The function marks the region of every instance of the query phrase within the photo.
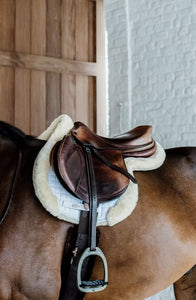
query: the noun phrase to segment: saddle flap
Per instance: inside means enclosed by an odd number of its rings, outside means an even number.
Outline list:
[[[54,146],[52,150],[50,158],[52,166],[57,176],[64,187],[69,189],[74,195],[86,202],[89,202],[88,181],[87,182],[86,165],[85,156],[83,147],[80,144],[76,143],[71,135],[67,135],[59,144]],[[112,169],[106,165],[92,152],[92,158],[95,175],[98,201],[101,202],[106,200],[110,200],[118,197],[125,191],[129,183],[129,179],[122,174]],[[118,150],[101,150],[101,154],[112,163],[117,166],[125,170],[126,168],[122,154],[122,151]]]

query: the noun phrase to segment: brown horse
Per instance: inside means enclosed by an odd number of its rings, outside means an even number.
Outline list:
[[[175,295],[177,300],[195,300],[196,298],[196,264],[192,269],[183,276],[176,282],[175,281],[174,287]]]
[[[86,294],[85,299],[90,300],[143,299],[158,292],[176,281],[196,263],[196,220],[195,216],[196,208],[196,148],[179,148],[167,151],[167,157],[163,166],[156,170],[145,172],[134,172],[139,184],[139,200],[134,212],[124,221],[112,227],[100,227],[100,247],[103,251],[107,259],[109,271],[109,286],[102,292]],[[59,299],[61,284],[61,266],[65,242],[67,233],[72,224],[58,220],[49,214],[41,205],[35,195],[32,180],[32,170],[35,157],[45,142],[25,135],[13,127],[0,122],[0,216],[2,216],[7,201],[11,199],[10,206],[4,220],[0,226],[0,299],[4,300],[49,299]],[[91,277],[96,279],[102,276],[101,267],[97,261]],[[22,155],[21,163],[17,166],[20,148]],[[15,177],[16,168],[18,173]]]

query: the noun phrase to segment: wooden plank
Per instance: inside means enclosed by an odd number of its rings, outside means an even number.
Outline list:
[[[47,0],[47,24],[46,28],[47,28],[46,51],[46,55],[54,57],[61,57],[61,0]],[[61,107],[61,75],[57,73],[51,72],[46,73],[46,125],[48,126],[53,120],[55,118],[60,115]]]
[[[89,40],[88,43],[89,47],[88,54],[88,61],[91,62],[96,62],[96,5],[95,1],[89,1],[88,8],[88,24],[89,22],[88,31]],[[89,81],[88,85],[89,87],[89,93],[88,97],[89,101],[88,107],[89,106],[88,114],[89,126],[92,130],[96,132],[96,78],[91,76],[90,75],[88,79]]]
[[[105,29],[104,10],[103,1],[101,0],[97,0],[96,3],[96,31],[97,43],[96,47],[97,59],[97,89],[96,87],[97,95],[96,99],[97,103],[97,133],[104,136],[107,136],[108,132],[108,108],[106,96],[106,77],[105,54]]]
[[[88,94],[88,76],[76,75],[76,120],[83,122],[88,125],[89,125],[89,115]]]
[[[16,1],[15,28],[15,50],[18,52],[29,54],[31,49],[31,31],[30,29],[31,25],[30,21],[31,15],[31,0],[18,0]]]
[[[88,61],[91,62],[96,62],[96,3],[93,1],[89,1],[88,6],[88,43]]]
[[[76,17],[75,13],[76,9],[76,1],[72,0],[62,0],[62,18],[61,22],[62,26],[61,28],[62,34],[62,57],[66,59],[75,60],[76,56],[75,50],[76,51],[75,37]],[[78,0],[77,1],[77,6],[78,4]]]
[[[33,135],[37,135],[41,133],[46,127],[46,75],[44,71],[32,71],[31,74],[31,132]],[[31,53],[35,55],[40,55],[44,56],[46,52],[46,1],[40,0],[35,0],[31,2],[31,14],[32,12],[31,19]]]
[[[9,123],[14,124],[14,70],[11,69],[6,67],[0,67],[0,115],[0,120],[3,120],[8,122]]]
[[[0,119],[8,122],[14,124],[14,108],[13,110],[14,104],[14,68],[0,67],[0,108],[1,106],[0,113]],[[14,19],[15,9],[14,0],[6,1],[8,0],[1,0],[0,3],[0,49],[4,50],[13,51],[14,49],[14,27],[15,23]]]
[[[62,59],[51,57],[32,55],[20,53],[11,52],[7,51],[0,51],[0,66],[5,66],[21,68],[49,72],[63,73],[74,74],[79,74],[83,75],[96,76],[97,72],[97,67],[96,63],[91,63],[79,61],[75,61],[67,59]]]
[[[15,120],[14,122],[16,126],[23,130],[26,134],[30,134],[30,124],[31,120],[30,105],[31,96],[30,92],[31,76],[30,71],[21,69],[16,69],[15,72],[15,108],[14,106],[15,114]]]
[[[77,0],[76,11],[76,28],[75,32],[76,38],[76,60],[88,61],[88,0]]]
[[[61,84],[62,90],[61,88],[62,93],[61,112],[62,113],[68,114],[75,122],[76,120],[76,109],[75,105],[76,89],[76,76],[71,75],[67,74],[63,74],[62,77],[62,86]]]
[[[45,130],[46,126],[46,107],[45,103],[46,97],[46,83],[45,76],[44,72],[34,71],[32,71],[31,74],[31,134],[36,136],[40,134],[41,132]]]
[[[15,125],[25,131],[25,133],[30,134],[30,119],[31,121],[30,114],[30,71],[18,68],[16,68],[15,71]],[[23,53],[30,53],[30,46],[31,48],[30,39],[31,34],[30,30],[31,0],[16,0],[16,17],[15,34],[15,51]]]
[[[32,4],[31,11],[32,15],[31,16],[31,53],[37,55],[45,55],[46,51],[46,1],[40,0],[34,0],[32,1],[31,2],[31,6]]]
[[[48,72],[46,76],[46,125],[48,126],[57,116],[61,114],[61,75],[56,73],[50,72]]]
[[[76,1],[70,0],[62,0],[62,21],[61,19],[62,25],[62,57],[67,60],[68,59],[74,61],[76,57],[75,30],[75,19]],[[76,118],[76,109],[75,105],[76,91],[76,78],[74,75],[62,73],[61,92],[61,112],[68,114],[75,122]]]
[[[96,132],[96,122],[97,124],[96,117],[96,78],[94,77],[90,77],[88,78],[89,82],[89,85],[88,83],[89,89],[89,93],[88,97],[89,101],[88,118],[89,122],[89,126],[92,130]]]
[[[46,47],[46,55],[49,56],[57,57],[61,58],[61,0],[47,0],[47,13],[46,17],[47,21],[46,30],[47,28]]]
[[[88,1],[86,0],[79,0],[77,1],[76,12],[76,59],[82,60],[84,61],[88,61]],[[89,115],[88,108],[89,110],[88,101],[88,76],[76,75],[76,118],[81,121],[87,124],[89,124],[89,120],[88,115]]]
[[[13,0],[8,0],[10,1],[5,0],[1,0],[0,3],[0,49],[3,50],[7,50],[12,51],[14,50],[15,30],[14,32],[15,18],[15,1]]]

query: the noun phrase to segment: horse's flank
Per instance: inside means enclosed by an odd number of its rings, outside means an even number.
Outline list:
[[[17,179],[17,185],[15,189],[12,203],[8,214],[0,229],[0,299],[58,299],[59,292],[61,285],[61,260],[66,237],[67,230],[71,225],[57,220],[48,214],[42,207],[35,196],[31,179],[32,175],[32,169],[34,160],[40,148],[44,142],[32,139],[25,144],[20,139],[20,145],[22,148],[22,163],[19,177]],[[1,166],[6,166],[1,171],[1,179],[0,183],[1,199],[0,203],[5,203],[7,200],[10,183],[13,177],[15,167],[17,159],[17,142],[12,143],[9,139],[1,138],[0,148]]]
[[[85,299],[102,299],[107,300],[126,299],[142,299],[155,293],[173,283],[195,264],[196,260],[195,248],[196,244],[196,222],[195,218],[196,202],[196,188],[195,184],[196,176],[196,148],[181,148],[167,151],[167,158],[163,166],[158,170],[147,172],[134,173],[139,183],[139,201],[133,214],[124,221],[112,227],[101,227],[100,247],[104,252],[107,258],[109,269],[109,286],[105,291],[94,294],[87,294]],[[26,299],[58,299],[61,285],[61,264],[67,231],[71,224],[57,220],[46,212],[38,201],[34,193],[31,176],[34,159],[44,142],[29,138],[27,143],[22,143],[22,163],[16,186],[12,203],[8,214],[0,229],[0,299],[4,300],[11,299],[15,300]],[[7,199],[10,185],[16,164],[18,144],[7,139],[0,137],[0,178],[0,212]],[[102,272],[101,267],[97,261],[93,273],[93,278],[100,278]]]
[[[196,148],[182,148],[167,151],[167,159],[163,166],[156,171],[135,173],[135,175],[139,183],[139,191],[140,191],[138,204],[132,215],[123,222],[111,228],[101,228],[101,242],[100,246],[106,255],[109,265],[110,283],[107,290],[102,293],[102,299],[142,299],[158,292],[173,283],[195,264],[196,260],[196,221],[195,217],[196,205],[196,187],[195,183],[196,179]],[[94,277],[96,278],[101,274],[99,265],[94,268]],[[85,299],[101,299],[101,292],[100,295],[87,295]]]

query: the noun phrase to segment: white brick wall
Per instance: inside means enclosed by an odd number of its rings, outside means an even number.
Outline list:
[[[127,31],[126,8],[125,1],[114,0],[108,1],[105,1],[105,6],[107,29],[108,44],[109,68],[109,108],[110,120],[112,120],[109,125],[109,130],[110,134],[115,134],[123,131],[127,124],[127,119],[130,119],[130,106],[128,100],[129,81],[128,78],[128,58]],[[117,125],[119,129],[112,131],[113,124]]]
[[[155,137],[161,142],[164,147],[169,147],[187,145],[196,145],[196,2],[193,0],[136,0],[105,0],[106,21],[108,34],[109,78],[110,135],[118,133],[129,129],[134,126],[141,124],[153,124]]]
[[[165,147],[187,146],[191,145],[196,146],[196,1],[190,0],[104,0],[108,35],[109,93],[109,127],[110,135],[114,135],[141,124],[151,124],[154,129],[154,137]],[[172,286],[166,290],[148,299],[149,300],[174,300]]]

